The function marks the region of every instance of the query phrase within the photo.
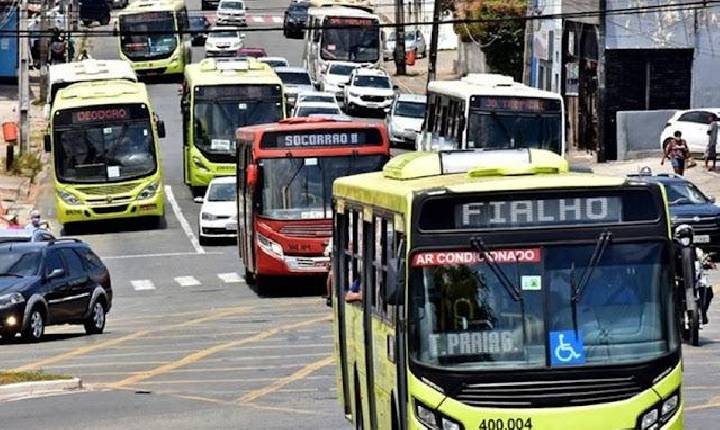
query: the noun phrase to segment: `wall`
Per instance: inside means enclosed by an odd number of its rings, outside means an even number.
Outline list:
[[[463,42],[458,42],[456,68],[455,72],[460,75],[466,75],[470,73],[487,73],[489,72],[487,67],[484,54],[479,45],[472,42]]]
[[[621,111],[616,113],[617,133],[617,160],[619,161],[636,158],[641,158],[653,156],[658,156],[658,161],[661,155],[660,144],[660,135],[669,118],[677,111],[673,110],[656,110],[654,111]]]

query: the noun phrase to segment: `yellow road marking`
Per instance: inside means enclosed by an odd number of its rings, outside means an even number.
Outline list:
[[[249,403],[274,392],[293,382],[299,381],[306,378],[311,374],[324,367],[333,363],[335,359],[334,356],[330,355],[318,361],[309,364],[300,369],[287,377],[279,379],[267,386],[259,389],[248,392],[239,399],[238,402],[243,403]]]
[[[720,396],[716,396],[711,398],[705,403],[706,404],[687,407],[684,409],[687,411],[700,410],[704,409],[715,408],[720,408]]]
[[[242,406],[260,410],[268,410],[289,413],[306,415],[325,416],[331,416],[334,414],[328,413],[322,413],[317,411],[283,407],[278,407],[253,404],[242,405]],[[173,392],[161,391],[156,391],[156,393],[177,398],[223,405],[237,405],[233,402],[201,396],[180,394],[177,394]]]
[[[83,355],[142,337],[150,333],[154,333],[186,327],[239,314],[247,311],[250,308],[244,307],[242,308],[231,308],[203,317],[168,326],[150,330],[144,330],[138,331],[132,334],[82,347],[57,355],[18,367],[13,371],[26,371],[35,370],[49,365],[68,360],[75,357]]]
[[[119,388],[131,385],[175,370],[182,367],[201,361],[209,356],[235,347],[265,339],[283,331],[306,326],[329,320],[331,316],[325,316],[320,318],[316,318],[286,325],[263,331],[253,336],[235,341],[228,342],[216,345],[203,350],[185,356],[177,361],[169,362],[152,370],[136,373],[131,377],[109,384],[108,387],[113,388]]]
[[[218,383],[222,384],[227,383],[244,383],[267,382],[277,382],[285,379],[286,378],[268,377],[263,377],[261,378],[238,378],[232,379],[228,378],[218,379],[188,379],[176,380],[148,381],[137,382],[136,384],[143,385],[161,385],[168,384],[166,385],[187,384],[201,384]],[[311,379],[315,380],[320,379],[326,379],[330,378],[335,379],[335,375],[329,376],[319,375],[317,376],[309,376],[305,379]]]

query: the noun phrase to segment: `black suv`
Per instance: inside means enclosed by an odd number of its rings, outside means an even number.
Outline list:
[[[103,332],[107,315],[112,303],[112,292],[109,272],[98,256],[82,241],[75,239],[61,239],[44,242],[20,242],[0,244],[0,335],[4,340],[11,339],[18,333],[28,341],[38,341],[43,336],[46,325],[71,324],[83,324],[87,334],[98,334]]]
[[[283,28],[283,34],[285,38],[294,39],[303,39],[303,32],[307,25],[309,2],[292,0],[287,10],[284,11]]]

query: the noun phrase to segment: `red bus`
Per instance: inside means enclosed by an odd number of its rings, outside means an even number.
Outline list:
[[[323,118],[291,118],[274,123],[238,128],[237,133],[237,161],[238,251],[245,268],[246,283],[255,283],[259,292],[268,276],[322,274],[327,272],[328,257],[324,256],[324,250],[332,235],[332,190],[334,180],[339,177],[381,170],[390,157],[389,137],[384,124],[377,122],[353,121]]]

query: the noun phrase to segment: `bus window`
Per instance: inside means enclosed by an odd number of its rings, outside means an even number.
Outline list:
[[[122,53],[131,60],[156,59],[167,58],[174,52],[177,46],[177,39],[175,35],[175,25],[173,13],[169,11],[149,12],[128,15],[119,16],[120,32],[120,41]]]
[[[323,30],[320,50],[322,58],[326,60],[363,62],[374,62],[378,60],[380,53],[380,32],[376,22],[372,19],[329,17],[326,21],[329,28]]]

